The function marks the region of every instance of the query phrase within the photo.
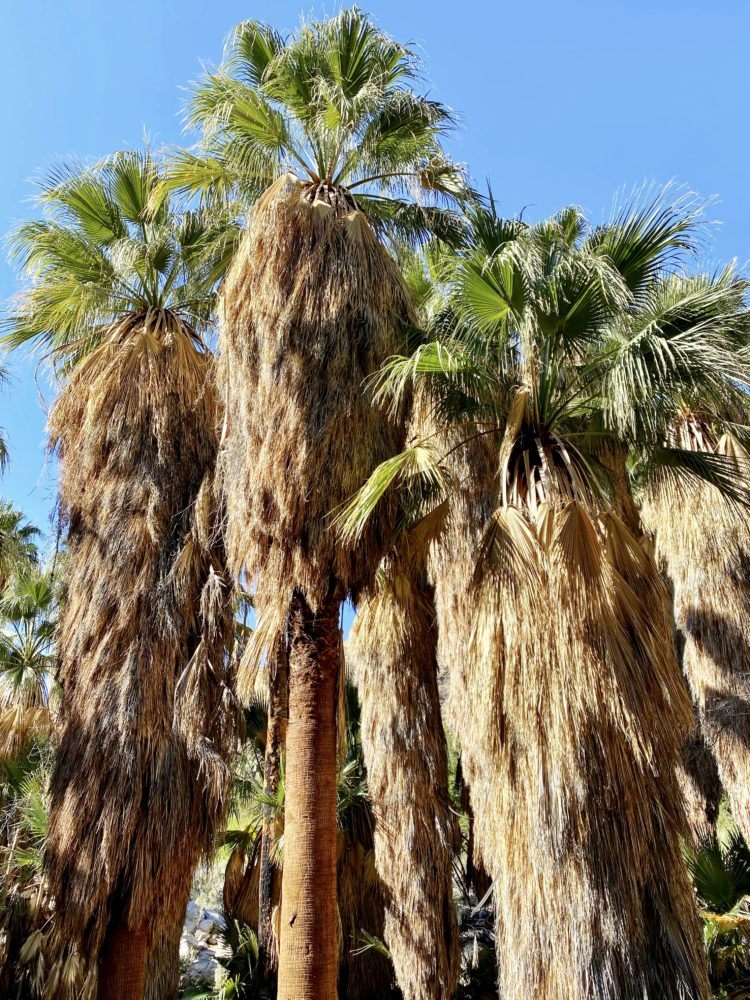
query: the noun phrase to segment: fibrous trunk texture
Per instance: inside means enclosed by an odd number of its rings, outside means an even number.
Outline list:
[[[59,648],[59,677],[63,693],[45,858],[50,887],[57,903],[55,929],[61,952],[74,948],[92,968],[107,937],[108,970],[124,951],[110,942],[147,931],[149,948],[166,927],[183,918],[198,854],[209,847],[225,811],[232,709],[224,645],[231,618],[222,547],[214,529],[219,514],[212,484],[216,450],[216,407],[208,359],[191,331],[172,313],[150,313],[120,321],[72,374],[51,414],[51,436],[60,453],[60,497],[67,524],[67,598],[63,610]]]
[[[289,704],[285,798],[285,841],[282,889],[278,1000],[336,1000],[339,947],[338,912],[336,898],[336,737],[335,714],[340,655],[339,602],[333,595],[315,612],[298,592],[293,599],[290,617]]]
[[[668,576],[674,595],[675,618],[682,642],[682,666],[690,685],[699,716],[703,738],[716,760],[719,775],[733,815],[750,841],[750,517],[746,510],[730,503],[717,489],[706,483],[683,485],[663,480],[650,487],[643,508],[644,524],[654,533],[657,558]],[[747,476],[750,457],[732,438],[723,438],[717,451],[735,459],[739,476]],[[685,443],[699,446],[692,434]]]
[[[148,931],[145,925],[131,928],[114,913],[106,932],[101,953],[99,967],[97,996],[99,1000],[111,1000],[116,997],[120,1000],[143,1000],[146,974],[148,943]]]
[[[386,560],[376,593],[359,607],[349,642],[361,704],[361,737],[375,822],[375,856],[377,869],[386,891],[385,939],[392,957],[397,982],[405,1000],[449,1000],[455,988],[459,970],[459,950],[451,864],[458,833],[450,802],[446,742],[442,724],[438,691],[435,614],[433,598],[426,582],[421,553],[409,551],[410,538],[403,539],[400,554]]]

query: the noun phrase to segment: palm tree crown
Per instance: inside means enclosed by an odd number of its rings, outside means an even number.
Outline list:
[[[11,253],[34,283],[17,298],[3,324],[7,331],[3,342],[12,349],[33,340],[53,352],[56,368],[64,371],[95,348],[115,322],[126,316],[141,319],[169,311],[199,333],[210,323],[215,285],[230,261],[236,231],[229,208],[175,213],[164,196],[153,210],[148,206],[160,180],[159,167],[148,150],[118,152],[89,169],[76,164],[60,164],[42,184],[39,199],[46,217],[20,226],[11,234]]]
[[[375,226],[410,240],[434,231],[450,237],[460,225],[456,216],[438,207],[438,201],[462,196],[465,187],[462,172],[442,151],[440,141],[454,123],[448,108],[412,90],[418,80],[419,62],[414,50],[391,39],[355,7],[329,20],[305,25],[294,35],[284,39],[275,29],[253,20],[240,23],[229,41],[223,65],[200,80],[187,107],[187,123],[204,131],[199,152],[176,151],[169,167],[169,185],[210,199],[230,195],[251,204],[283,173],[292,170],[302,179],[309,201],[339,202],[345,211],[361,209]]]

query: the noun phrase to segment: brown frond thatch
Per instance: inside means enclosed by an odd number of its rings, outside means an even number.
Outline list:
[[[682,666],[694,696],[704,741],[716,759],[719,775],[734,816],[746,838],[750,838],[750,516],[747,510],[728,501],[715,487],[703,482],[678,482],[659,477],[649,486],[643,508],[644,525],[654,534],[657,558],[667,575],[674,593],[674,613],[682,644]],[[718,443],[717,450],[736,461],[738,478],[747,478],[750,458],[739,443],[728,437]],[[712,438],[689,424],[678,430],[681,445],[712,452]]]
[[[266,593],[276,593],[281,615],[286,615],[296,586],[315,610],[325,598],[332,578],[344,592],[367,582],[383,551],[393,516],[392,504],[384,503],[360,539],[345,546],[336,535],[329,515],[359,489],[376,466],[401,448],[403,428],[372,405],[363,384],[401,344],[404,323],[411,315],[409,296],[396,265],[360,213],[319,200],[310,203],[296,177],[286,174],[268,190],[251,213],[247,232],[223,287],[220,310],[221,369],[227,407],[223,453],[228,505],[228,545],[233,571],[253,577],[262,572]]]
[[[439,543],[430,549],[428,568],[434,593],[438,625],[438,661],[441,672],[449,677],[449,689],[446,711],[448,725],[460,744],[462,777],[470,788],[479,777],[485,760],[480,731],[472,726],[470,712],[476,704],[476,695],[474,673],[467,654],[475,610],[475,597],[472,582],[485,527],[496,507],[498,492],[496,471],[498,442],[495,436],[484,435],[475,439],[462,449],[452,451],[453,478],[463,486],[451,496],[448,516]],[[449,440],[445,451],[454,449],[457,441]]]
[[[694,846],[697,846],[715,835],[721,797],[722,788],[715,758],[705,743],[697,717],[694,728],[684,745],[682,759],[678,765],[677,774],[683,797],[689,833]]]
[[[451,863],[458,833],[449,795],[446,743],[442,725],[438,691],[435,610],[424,567],[426,546],[417,526],[399,539],[398,550],[388,557],[381,568],[377,591],[359,607],[348,642],[361,703],[361,737],[375,822],[375,862],[386,891],[385,939],[392,957],[397,981],[405,1000],[449,1000],[455,988],[459,969],[458,931],[452,889]]]
[[[225,808],[229,778],[226,757],[231,737],[233,706],[224,650],[230,614],[222,546],[216,530],[220,504],[213,487],[217,415],[208,357],[190,329],[172,313],[150,311],[115,323],[98,348],[75,368],[51,414],[50,434],[60,456],[60,495],[68,526],[67,598],[61,622],[59,677],[63,692],[56,762],[51,784],[51,812],[45,864],[57,904],[56,933],[61,946],[77,948],[89,967],[95,964],[110,926],[146,931],[151,943],[183,914],[200,850],[209,848]]]
[[[511,440],[500,453],[505,505],[491,510],[498,451],[467,462],[456,478],[465,486],[453,500],[447,527],[433,561],[442,655],[451,672],[449,716],[460,745],[463,770],[470,789],[479,858],[494,878],[500,994],[505,1000],[538,997],[547,1000],[642,1000],[643,996],[682,1000],[709,995],[699,925],[678,842],[684,819],[675,768],[691,719],[690,700],[675,660],[667,594],[648,552],[618,516],[598,513],[603,496],[586,489],[574,454],[559,441],[531,442],[528,461]]]
[[[532,528],[538,538],[535,573],[522,570],[499,580],[490,566],[476,591],[476,620],[471,649],[475,702],[465,724],[478,726],[488,764],[471,785],[478,846],[485,864],[494,875],[500,993],[505,998],[641,1000],[644,996],[675,999],[707,997],[705,963],[695,907],[678,844],[683,821],[675,768],[691,720],[690,703],[674,658],[671,631],[665,634],[658,573],[622,523],[612,516],[599,519],[575,499],[539,510]]]

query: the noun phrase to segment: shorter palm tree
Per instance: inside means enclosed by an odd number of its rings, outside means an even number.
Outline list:
[[[51,720],[50,698],[54,690],[57,593],[50,574],[26,569],[12,578],[0,600],[0,759],[12,757],[22,753],[31,737],[49,734]]]
[[[0,830],[0,993],[14,1000],[35,1000],[45,994],[45,988],[62,985],[50,982],[50,969],[56,978],[63,971],[70,990],[51,991],[46,995],[72,998],[83,986],[76,956],[58,964],[49,931],[54,917],[54,904],[46,886],[43,868],[43,847],[48,829],[49,801],[49,781],[53,755],[49,746],[36,740],[24,756],[4,765],[3,799],[0,804],[2,823]]]
[[[497,217],[493,206],[476,208],[467,245],[443,263],[446,301],[429,337],[407,357],[390,359],[379,381],[379,395],[396,405],[416,385],[430,401],[425,429],[409,449],[379,467],[339,520],[349,537],[394,487],[408,494],[426,486],[452,504],[435,584],[441,629],[453,630],[450,709],[471,791],[479,856],[495,879],[500,990],[504,997],[633,996],[704,997],[707,985],[697,920],[680,853],[681,798],[674,771],[692,720],[691,704],[673,650],[673,626],[668,596],[641,530],[626,463],[636,456],[671,476],[710,483],[725,495],[747,503],[748,487],[721,456],[700,455],[679,446],[664,447],[667,413],[679,391],[700,382],[710,392],[747,379],[747,361],[726,349],[720,301],[739,284],[732,274],[681,285],[672,273],[682,254],[695,246],[695,214],[690,202],[673,205],[661,197],[629,209],[607,226],[591,231],[578,209],[533,226]],[[535,869],[541,889],[529,892],[528,871]]]
[[[39,530],[28,522],[22,512],[17,509],[8,501],[0,500],[0,590],[4,589],[13,572],[35,564],[38,562],[37,540],[40,534]]]
[[[219,404],[212,380],[212,357],[202,337],[210,330],[215,287],[232,253],[236,231],[230,209],[176,212],[167,198],[149,208],[161,175],[149,150],[115,154],[93,167],[60,165],[42,185],[43,218],[20,226],[11,236],[11,249],[30,280],[4,321],[6,346],[32,345],[46,350],[63,385],[50,417],[51,438],[60,455],[60,500],[66,527],[66,600],[62,610],[58,663],[63,696],[51,790],[51,815],[45,851],[48,879],[58,905],[55,926],[61,951],[77,951],[91,971],[99,967],[99,995],[142,998],[148,949],[181,920],[200,850],[208,850],[224,810],[232,727],[231,664],[224,651],[231,617],[219,525],[222,515],[214,484]],[[170,934],[171,956],[155,966],[177,981],[177,936]]]
[[[739,827],[730,820],[716,833],[700,841],[695,848],[686,848],[686,862],[701,909],[706,945],[709,957],[712,985],[719,996],[740,998],[750,995],[750,851]]]

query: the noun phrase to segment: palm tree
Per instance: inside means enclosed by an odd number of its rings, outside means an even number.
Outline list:
[[[453,217],[434,203],[458,189],[461,173],[441,154],[440,137],[452,123],[447,109],[413,91],[418,65],[413,51],[388,38],[355,7],[326,22],[309,23],[287,40],[258,22],[243,22],[232,38],[224,65],[198,85],[188,110],[189,122],[204,128],[203,150],[173,158],[169,183],[191,193],[205,192],[208,203],[228,191],[255,202],[244,239],[223,287],[220,309],[220,344],[227,409],[222,460],[227,487],[228,545],[234,572],[258,580],[256,649],[271,645],[289,622],[289,695],[286,746],[286,859],[282,900],[279,1000],[335,997],[337,964],[335,823],[336,789],[335,704],[342,649],[338,624],[342,599],[370,580],[389,535],[393,511],[386,507],[356,546],[339,543],[328,513],[351,494],[380,462],[400,450],[403,438],[402,421],[384,416],[361,393],[362,384],[402,342],[412,312],[409,296],[396,264],[379,239],[380,231],[415,236],[440,226],[454,231]]]
[[[39,535],[39,530],[27,522],[22,512],[18,510],[8,501],[0,500],[0,589],[4,589],[13,573],[18,570],[35,564],[38,557],[36,541]]]
[[[46,932],[50,924],[53,906],[44,882],[41,860],[42,846],[47,827],[46,795],[51,757],[48,740],[51,728],[51,708],[57,704],[59,693],[54,684],[56,621],[59,594],[51,576],[31,564],[15,572],[0,599],[0,838],[1,873],[0,878],[0,939],[0,991],[21,1000],[42,994],[49,965],[54,963]],[[70,983],[80,985],[75,959],[65,967]]]
[[[78,957],[73,954],[58,963],[49,931],[54,915],[54,903],[46,887],[43,866],[43,847],[48,827],[48,788],[52,756],[49,746],[39,739],[31,746],[25,756],[4,763],[5,777],[2,783],[3,796],[0,835],[0,984],[3,996],[17,1000],[32,1000],[45,995],[69,998],[80,994],[83,983]]]
[[[2,625],[0,632],[0,759],[13,757],[22,752],[34,735],[48,735],[50,728],[50,698],[55,668],[54,640],[56,633],[55,608],[57,597],[51,576],[30,569],[12,577],[0,601],[0,618]]]
[[[671,270],[695,244],[695,215],[690,205],[659,198],[624,211],[611,225],[590,232],[579,211],[571,209],[536,227],[498,218],[492,205],[474,212],[472,237],[444,272],[448,304],[431,337],[410,356],[392,360],[382,374],[380,395],[396,400],[415,383],[433,395],[423,436],[393,461],[380,467],[340,517],[346,537],[355,535],[371,510],[397,487],[448,494],[453,504],[435,580],[440,629],[448,630],[451,714],[470,787],[480,858],[494,877],[501,996],[706,997],[707,981],[695,909],[681,860],[682,805],[674,770],[692,722],[691,704],[676,661],[668,596],[642,536],[625,463],[632,456],[673,479],[705,482],[746,503],[747,491],[726,462],[664,445],[663,410],[681,388],[747,379],[744,362],[728,349],[714,301],[738,281],[730,274],[703,288],[688,308],[670,310]]]
[[[223,550],[215,528],[219,505],[213,486],[218,408],[212,381],[212,359],[201,338],[210,320],[215,282],[232,250],[233,226],[205,211],[174,213],[166,199],[152,212],[146,207],[160,180],[157,165],[148,151],[116,153],[95,167],[60,166],[42,186],[43,219],[20,226],[11,237],[13,252],[32,281],[6,320],[6,344],[15,347],[31,342],[46,348],[63,383],[50,417],[50,438],[60,457],[60,498],[66,525],[66,600],[61,614],[58,678],[64,692],[50,793],[51,808],[44,863],[57,907],[55,919],[59,956],[76,949],[89,970],[99,968],[99,997],[142,998],[148,948],[184,909],[199,850],[208,847],[224,810],[228,777],[225,760],[231,733],[231,701],[224,649],[230,592],[223,574]]]
[[[686,863],[699,901],[710,965],[711,981],[717,996],[742,998],[750,988],[750,912],[747,907],[750,896],[750,852],[738,826],[730,822],[726,828],[703,839],[694,847],[686,849]]]

